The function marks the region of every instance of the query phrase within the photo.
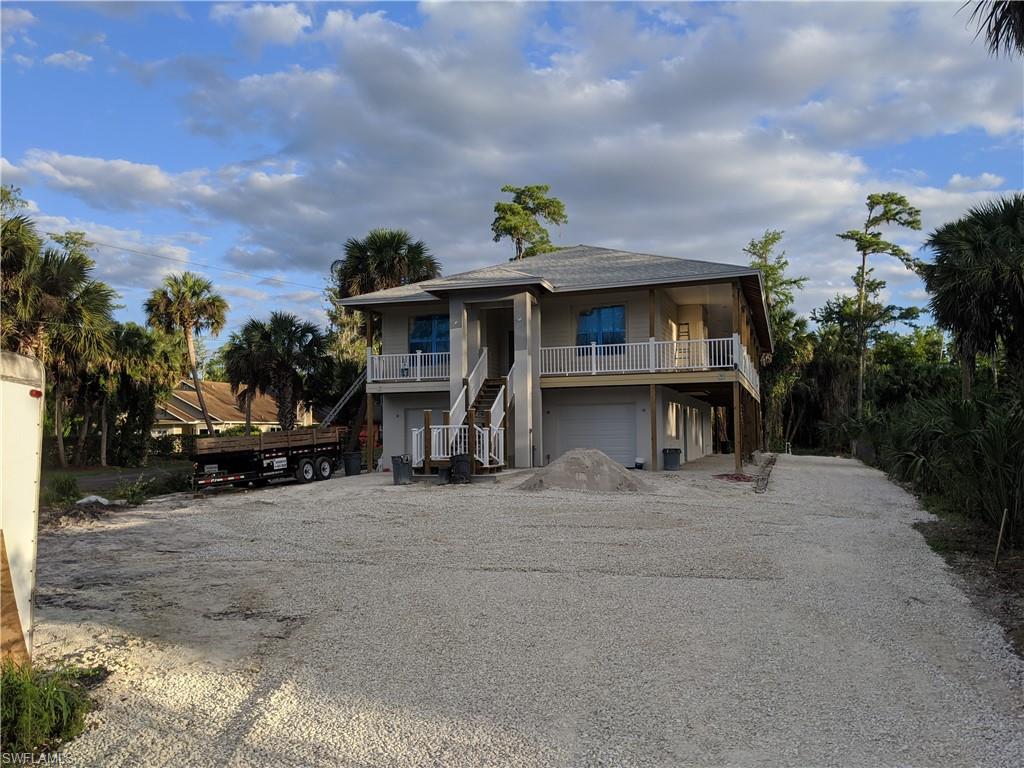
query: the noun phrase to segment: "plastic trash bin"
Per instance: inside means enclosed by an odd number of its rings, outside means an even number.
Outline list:
[[[404,485],[412,483],[412,470],[411,457],[407,455],[392,456],[393,485]]]
[[[677,448],[665,448],[663,451],[663,468],[667,471],[680,470],[680,465],[681,449]]]
[[[451,469],[450,482],[454,484],[465,484],[471,482],[471,467],[469,454],[458,454],[451,457]]]
[[[362,452],[347,452],[343,454],[344,470],[346,476],[359,475],[361,471],[362,463]]]

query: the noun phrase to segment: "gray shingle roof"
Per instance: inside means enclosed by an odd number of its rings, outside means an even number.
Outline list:
[[[762,278],[759,270],[739,265],[661,256],[585,245],[579,245],[513,262],[508,262],[422,282],[353,297],[342,302],[345,306],[364,307],[439,300],[449,292],[470,289],[536,286],[553,293],[577,292],[610,288],[667,285],[726,278],[738,278],[749,304],[754,308],[754,322],[765,349],[772,350],[771,330],[768,320]]]
[[[440,278],[351,298],[342,303],[352,306],[367,306],[376,304],[431,300],[439,294],[455,290],[522,285],[538,285],[554,293],[626,286],[647,285],[756,274],[755,270],[743,266],[654,255],[583,245],[579,245],[513,262],[486,267]]]

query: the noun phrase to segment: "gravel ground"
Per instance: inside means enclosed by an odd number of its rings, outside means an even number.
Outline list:
[[[88,731],[66,749],[65,765],[559,766],[1011,766],[1024,762],[1024,665],[1007,650],[1000,628],[973,608],[954,575],[910,525],[929,516],[880,474],[850,460],[783,456],[777,461],[767,494],[755,495],[751,486],[709,478],[729,464],[716,457],[677,473],[649,475],[652,493],[616,494],[515,490],[525,476],[507,473],[497,485],[391,487],[388,476],[368,476],[201,499],[166,499],[104,520],[46,533],[40,540],[37,645],[41,658],[105,664],[114,672],[100,688]]]

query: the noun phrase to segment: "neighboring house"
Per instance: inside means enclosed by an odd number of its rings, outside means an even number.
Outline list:
[[[729,407],[739,449],[736,463],[761,444],[759,365],[773,351],[761,271],[734,265],[650,255],[581,245],[529,258],[350,298],[342,303],[380,317],[382,353],[368,352],[367,392],[382,395],[383,458],[408,453],[419,470],[427,471],[458,453],[472,453],[476,471],[503,466],[529,467],[547,464],[571,448],[596,448],[630,467],[639,459],[652,468],[663,468],[663,448],[679,448],[685,462],[712,453],[712,407]]]
[[[152,436],[171,435],[186,435],[207,436],[208,431],[199,406],[196,390],[191,379],[183,379],[167,398],[157,403],[156,421],[152,431]],[[202,380],[201,385],[216,435],[231,427],[245,427],[245,410],[239,404],[228,383]],[[276,400],[268,395],[256,395],[252,405],[252,425],[261,431],[279,431],[281,427],[278,421]],[[313,422],[312,413],[308,410],[299,408],[296,426],[310,426]]]

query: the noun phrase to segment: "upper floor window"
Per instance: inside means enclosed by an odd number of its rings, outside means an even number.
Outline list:
[[[588,345],[592,343],[601,344],[616,344],[625,343],[626,339],[625,320],[625,305],[612,305],[614,306],[597,307],[580,313],[578,318],[576,344],[580,346]]]
[[[449,352],[450,347],[449,334],[449,315],[428,315],[413,318],[410,323],[409,340],[409,351],[413,353],[421,351],[425,353],[440,352]]]

